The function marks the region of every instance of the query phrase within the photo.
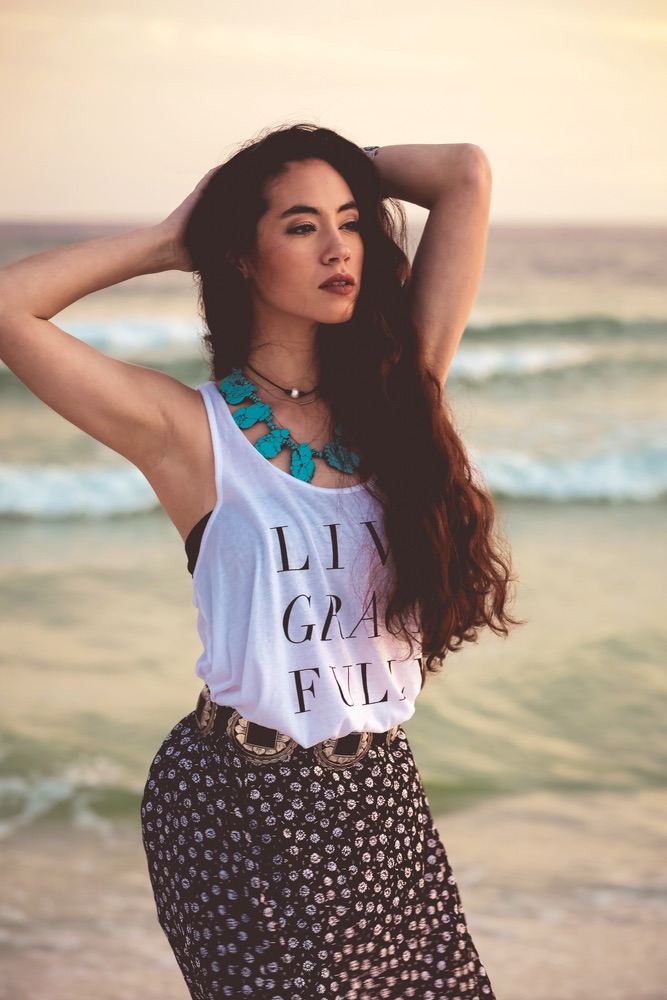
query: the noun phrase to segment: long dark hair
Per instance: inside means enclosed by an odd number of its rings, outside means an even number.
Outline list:
[[[363,456],[361,472],[367,487],[383,504],[387,537],[396,572],[387,602],[386,623],[389,629],[411,641],[415,624],[420,628],[424,669],[436,672],[448,651],[456,651],[465,641],[475,641],[483,626],[504,635],[515,622],[507,610],[510,575],[509,559],[493,530],[494,510],[490,497],[472,469],[464,447],[455,430],[440,385],[424,361],[411,312],[409,288],[411,271],[406,252],[406,219],[400,203],[383,197],[378,169],[357,146],[330,130],[303,123],[271,130],[243,147],[213,174],[194,209],[184,237],[197,274],[212,376],[216,381],[247,361],[252,321],[250,290],[234,262],[253,247],[257,223],[268,207],[264,194],[267,182],[285,170],[289,162],[318,159],[328,162],[348,183],[359,209],[359,226],[364,245],[363,278],[353,317],[343,324],[321,325],[318,334],[322,393],[329,400],[333,413]]]

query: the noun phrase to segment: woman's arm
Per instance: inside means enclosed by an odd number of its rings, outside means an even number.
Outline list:
[[[425,347],[425,356],[438,377],[444,380],[463,332],[480,284],[485,256],[491,188],[491,171],[486,155],[478,146],[471,144],[444,144],[440,145],[398,145],[381,147],[373,159],[388,195],[428,208],[429,215],[414,259],[412,285],[413,317]]]
[[[190,209],[195,191],[173,215],[159,225],[51,250],[0,270],[0,357],[28,388],[61,415],[104,444],[117,451],[146,472],[159,463],[167,450],[175,408],[195,391],[163,374],[108,357],[48,322],[53,315],[89,293],[139,275],[171,269],[187,269],[188,265],[180,240],[183,222]]]
[[[135,276],[172,269],[190,270],[190,264],[182,242],[183,229],[200,191],[208,179],[208,174],[186,200],[161,224],[119,235],[64,247],[21,261],[0,271],[0,357],[31,390],[57,412],[96,439],[130,460],[144,473],[183,539],[195,523],[216,504],[213,457],[202,394],[165,374],[110,358],[49,323],[50,317],[87,294]]]

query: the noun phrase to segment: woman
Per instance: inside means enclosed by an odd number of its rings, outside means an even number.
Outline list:
[[[197,709],[174,727],[153,761],[142,806],[144,840],[158,912],[193,998],[427,998],[492,997],[491,987],[470,939],[456,889],[401,723],[410,717],[427,673],[485,626],[505,634],[512,622],[505,606],[510,568],[492,535],[493,509],[446,414],[441,388],[474,299],[483,266],[490,188],[487,160],[477,146],[396,146],[363,151],[331,131],[303,125],[269,131],[210,174],[166,221],[154,227],[52,251],[5,269],[0,282],[2,357],[28,387],[59,413],[133,462],[145,475],[186,544],[204,648],[196,669],[205,684]],[[88,293],[134,276],[173,268],[197,270],[213,379],[196,391],[160,373],[107,358],[48,323],[50,317]],[[401,222],[400,206],[386,197],[409,200],[430,210],[412,270],[394,238]]]

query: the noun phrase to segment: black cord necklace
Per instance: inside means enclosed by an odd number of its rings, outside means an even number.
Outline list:
[[[285,388],[277,384],[267,377],[257,371],[250,363],[246,361],[246,365],[253,373],[284,393],[284,394],[293,399],[297,399],[311,395],[317,391],[318,387],[317,384],[313,389],[306,391],[299,390],[295,388]]]

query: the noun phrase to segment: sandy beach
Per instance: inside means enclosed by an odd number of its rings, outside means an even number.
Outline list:
[[[475,808],[441,818],[438,825],[458,878],[471,929],[500,1000],[663,1000],[667,995],[667,955],[663,946],[667,929],[667,792],[646,791],[630,795],[602,793],[577,796],[540,793],[491,801]],[[107,835],[48,826],[8,842],[3,849],[0,876],[3,887],[0,926],[0,999],[12,1000],[185,1000],[187,992],[155,917],[137,826],[129,822],[115,824]]]

